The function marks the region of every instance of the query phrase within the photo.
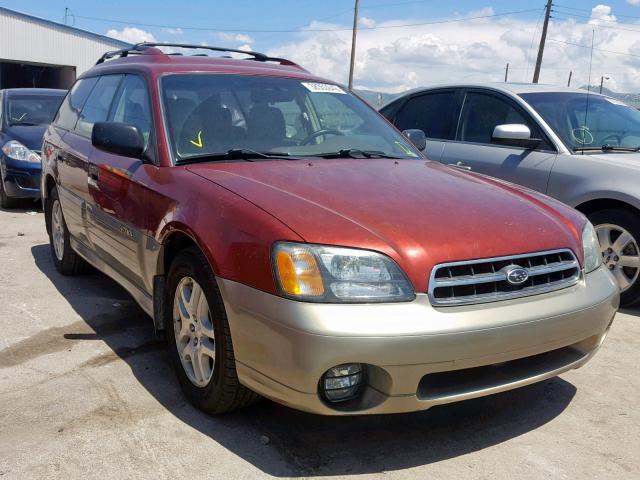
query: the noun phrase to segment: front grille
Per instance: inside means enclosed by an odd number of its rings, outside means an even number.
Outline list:
[[[569,250],[556,250],[545,252],[441,264],[434,267],[429,284],[429,296],[432,304],[438,306],[469,304],[490,302],[544,293],[570,286],[578,282],[581,277],[581,270],[574,254]],[[515,266],[526,270],[529,279],[517,286],[507,280],[507,272]]]

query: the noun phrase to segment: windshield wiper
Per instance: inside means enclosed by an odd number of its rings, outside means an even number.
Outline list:
[[[13,122],[15,123],[11,123],[10,126],[38,126],[43,125],[42,123],[24,122]]]
[[[225,152],[196,155],[177,160],[176,164],[179,165],[229,160],[243,160],[252,162],[258,159],[281,159],[289,156],[287,152],[278,153],[262,152],[245,148],[240,149],[231,149]]]
[[[581,147],[573,147],[573,151],[601,151],[605,152],[610,151],[636,152],[640,151],[640,147],[624,147],[614,146],[607,144],[597,147],[598,146]]]
[[[390,155],[382,151],[368,150],[363,150],[351,148],[352,149],[342,149],[338,151],[332,152],[326,152],[317,154],[305,155],[309,157],[319,157],[328,159],[337,158],[354,158],[358,159],[365,158],[399,158],[396,156]]]

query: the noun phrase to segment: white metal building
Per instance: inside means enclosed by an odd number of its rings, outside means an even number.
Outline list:
[[[130,44],[101,35],[0,7],[0,88],[32,87],[49,88],[69,88],[77,76],[92,66],[105,51],[120,49]]]

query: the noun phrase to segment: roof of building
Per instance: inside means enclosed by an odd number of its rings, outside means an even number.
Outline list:
[[[68,32],[69,33],[86,37],[93,40],[97,40],[111,44],[116,48],[126,48],[131,46],[131,44],[110,37],[56,22],[20,12],[3,7],[0,7],[0,15],[2,14],[19,18],[31,22],[39,24],[46,27]]]

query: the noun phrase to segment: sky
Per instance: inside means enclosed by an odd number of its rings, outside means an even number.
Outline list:
[[[543,20],[544,0],[469,0],[448,2],[432,0],[360,0],[359,31],[357,42],[354,87],[387,92],[398,92],[419,86],[447,82],[504,81],[505,67],[509,62],[509,81],[531,82]],[[67,23],[83,29],[131,42],[152,41],[202,44],[253,50],[291,59],[315,74],[344,83],[348,78],[354,0],[222,0],[195,1],[137,0],[100,2],[88,0],[11,0],[2,2],[1,6],[63,23],[66,7],[70,8]],[[582,0],[555,0],[540,78],[541,83],[566,85],[572,71],[572,87],[588,84],[592,40],[591,84],[599,84],[602,77],[606,87],[617,92],[640,93],[640,0],[618,0],[599,3]]]

